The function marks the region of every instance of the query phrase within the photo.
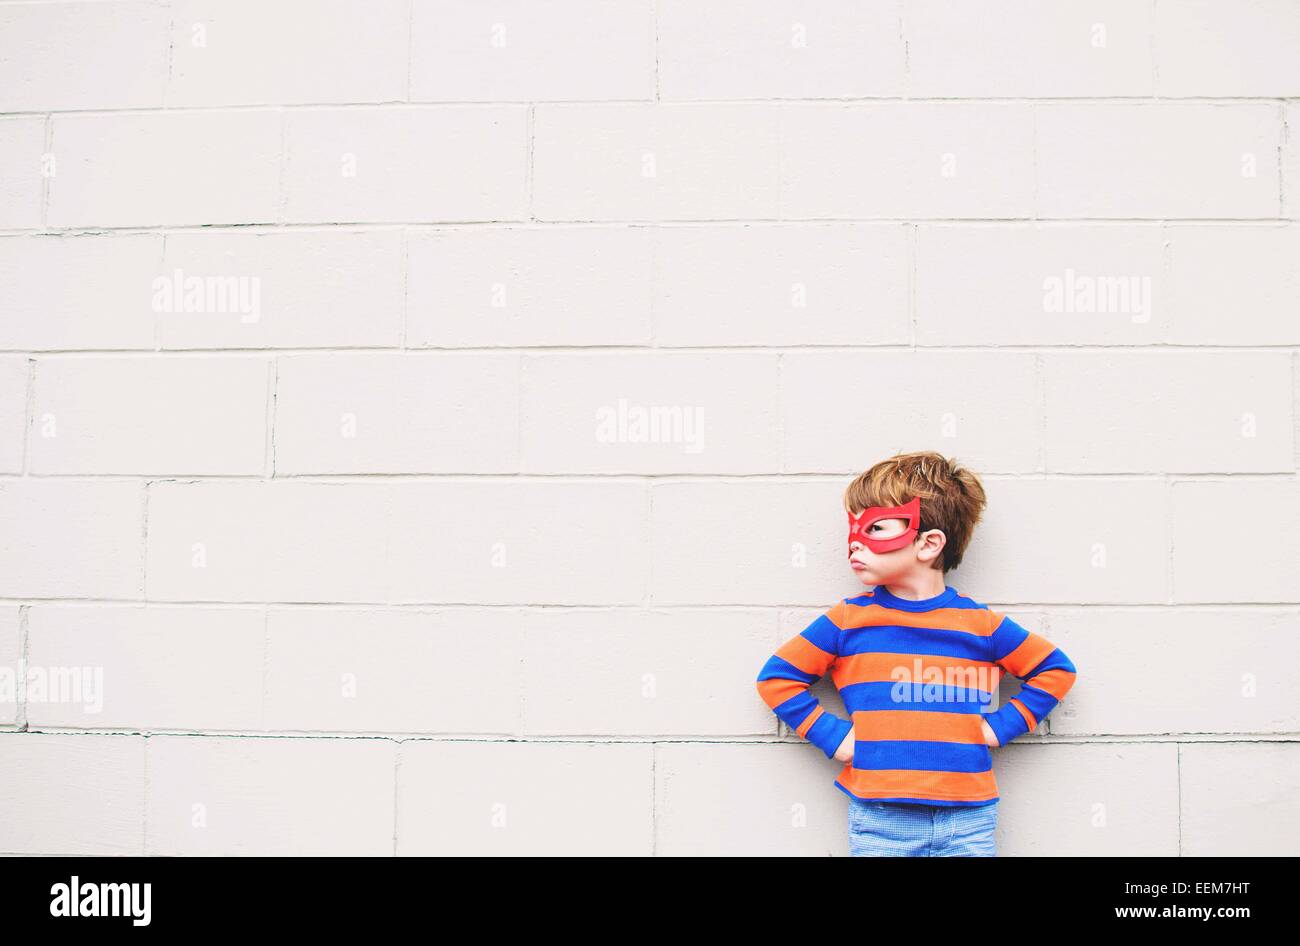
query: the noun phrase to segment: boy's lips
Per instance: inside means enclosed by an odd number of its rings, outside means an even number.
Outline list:
[[[853,569],[858,570],[866,569],[868,567],[866,564],[856,560],[851,560],[850,564]]]

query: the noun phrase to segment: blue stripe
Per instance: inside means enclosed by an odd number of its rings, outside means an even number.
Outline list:
[[[1049,654],[1022,679],[1028,679],[1044,671],[1060,669],[1073,673],[1077,673],[1076,668],[1065,653],[1058,647]]]
[[[811,692],[804,690],[775,707],[772,712],[792,730],[796,731],[811,714],[821,707],[824,711],[802,737],[819,747],[830,759],[852,727],[851,721],[843,719],[825,709]]]
[[[808,741],[819,747],[828,758],[833,758],[835,751],[853,729],[851,721],[843,719],[827,711],[822,714],[810,728],[806,737]]]
[[[986,605],[974,600],[959,593],[952,603],[948,605],[949,608],[966,610],[988,610]]]
[[[827,615],[823,614],[808,625],[799,635],[827,653],[834,655],[838,653],[838,643],[842,630],[833,623]]]
[[[991,751],[987,745],[936,741],[896,740],[882,740],[878,741],[860,740],[855,746],[853,767],[858,769],[877,770],[895,769],[961,772],[985,772],[991,769]]]
[[[1013,697],[1019,699],[1039,723],[1057,706],[1058,701],[1053,695],[1037,687],[1023,683],[1019,691]]]
[[[818,700],[807,689],[776,706],[773,711],[777,716],[793,730],[797,730],[808,715],[820,705]]]
[[[963,658],[984,663],[988,663],[988,639],[969,632],[942,628],[912,627],[896,625],[877,625],[844,630],[841,644],[841,655],[846,656],[861,653],[899,653],[929,656]]]
[[[1000,660],[1015,650],[1028,636],[1029,632],[1009,617],[1004,617],[991,636],[987,644],[992,660]]]
[[[980,713],[982,706],[991,705],[992,695],[980,690],[942,684],[900,683],[889,681],[873,681],[847,685],[839,691],[847,712],[883,710],[911,710],[931,712]]]
[[[987,610],[987,606],[958,593],[952,600],[943,606],[946,609],[971,610]],[[844,599],[845,603],[861,607],[876,607],[888,610],[892,610],[871,595],[864,594],[859,596]]]
[[[999,745],[1004,746],[1020,736],[1028,732],[1028,724],[1023,715],[1013,703],[1007,701],[995,712],[987,715],[986,722],[996,735]]]
[[[802,671],[784,659],[776,655],[771,655],[763,666],[757,678],[756,682],[772,679],[789,679],[811,684],[819,680],[819,676]]]

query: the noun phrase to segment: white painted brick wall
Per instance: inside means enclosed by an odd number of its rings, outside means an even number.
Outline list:
[[[1300,815],[1300,56],[1300,5],[1290,0],[827,0],[555,0],[97,0],[0,3],[0,762],[10,803],[0,823],[0,854],[846,853],[845,804],[830,763],[777,724],[752,687],[769,652],[857,585],[843,569],[840,493],[849,475],[898,450],[937,448],[984,474],[991,504],[954,585],[1058,641],[1081,669],[1078,686],[1038,731],[997,752],[1002,854],[1300,854],[1275,821]],[[1051,305],[1049,285],[1114,291],[1118,306]],[[641,439],[627,426],[641,409],[682,423]],[[826,679],[814,691],[840,709]]]

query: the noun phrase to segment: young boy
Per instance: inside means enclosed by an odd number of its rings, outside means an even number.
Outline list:
[[[995,856],[994,837],[999,796],[989,750],[1036,728],[1072,687],[1077,671],[1067,656],[1051,642],[945,584],[944,575],[959,564],[987,500],[975,474],[932,451],[897,455],[860,474],[845,490],[849,564],[863,584],[875,587],[858,596],[843,599],[770,656],[757,678],[757,689],[769,708],[796,733],[845,765],[833,783],[849,796],[850,856]],[[829,670],[851,720],[828,713],[808,689]],[[1003,670],[1024,681],[1018,694],[995,712],[986,712]]]

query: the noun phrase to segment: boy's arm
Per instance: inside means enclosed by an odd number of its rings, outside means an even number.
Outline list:
[[[782,644],[766,662],[757,678],[757,691],[774,713],[796,733],[818,747],[828,758],[832,758],[845,737],[853,728],[852,722],[828,712],[809,691],[809,687],[828,671],[838,658],[841,629],[835,620],[840,614],[841,602],[816,619],[798,635]]]
[[[1045,638],[1027,630],[1005,615],[989,611],[994,630],[990,636],[990,660],[1023,681],[1020,691],[995,712],[985,715],[986,721],[995,734],[1000,746],[1034,729],[1057,705],[1076,680],[1076,669],[1065,653]]]

